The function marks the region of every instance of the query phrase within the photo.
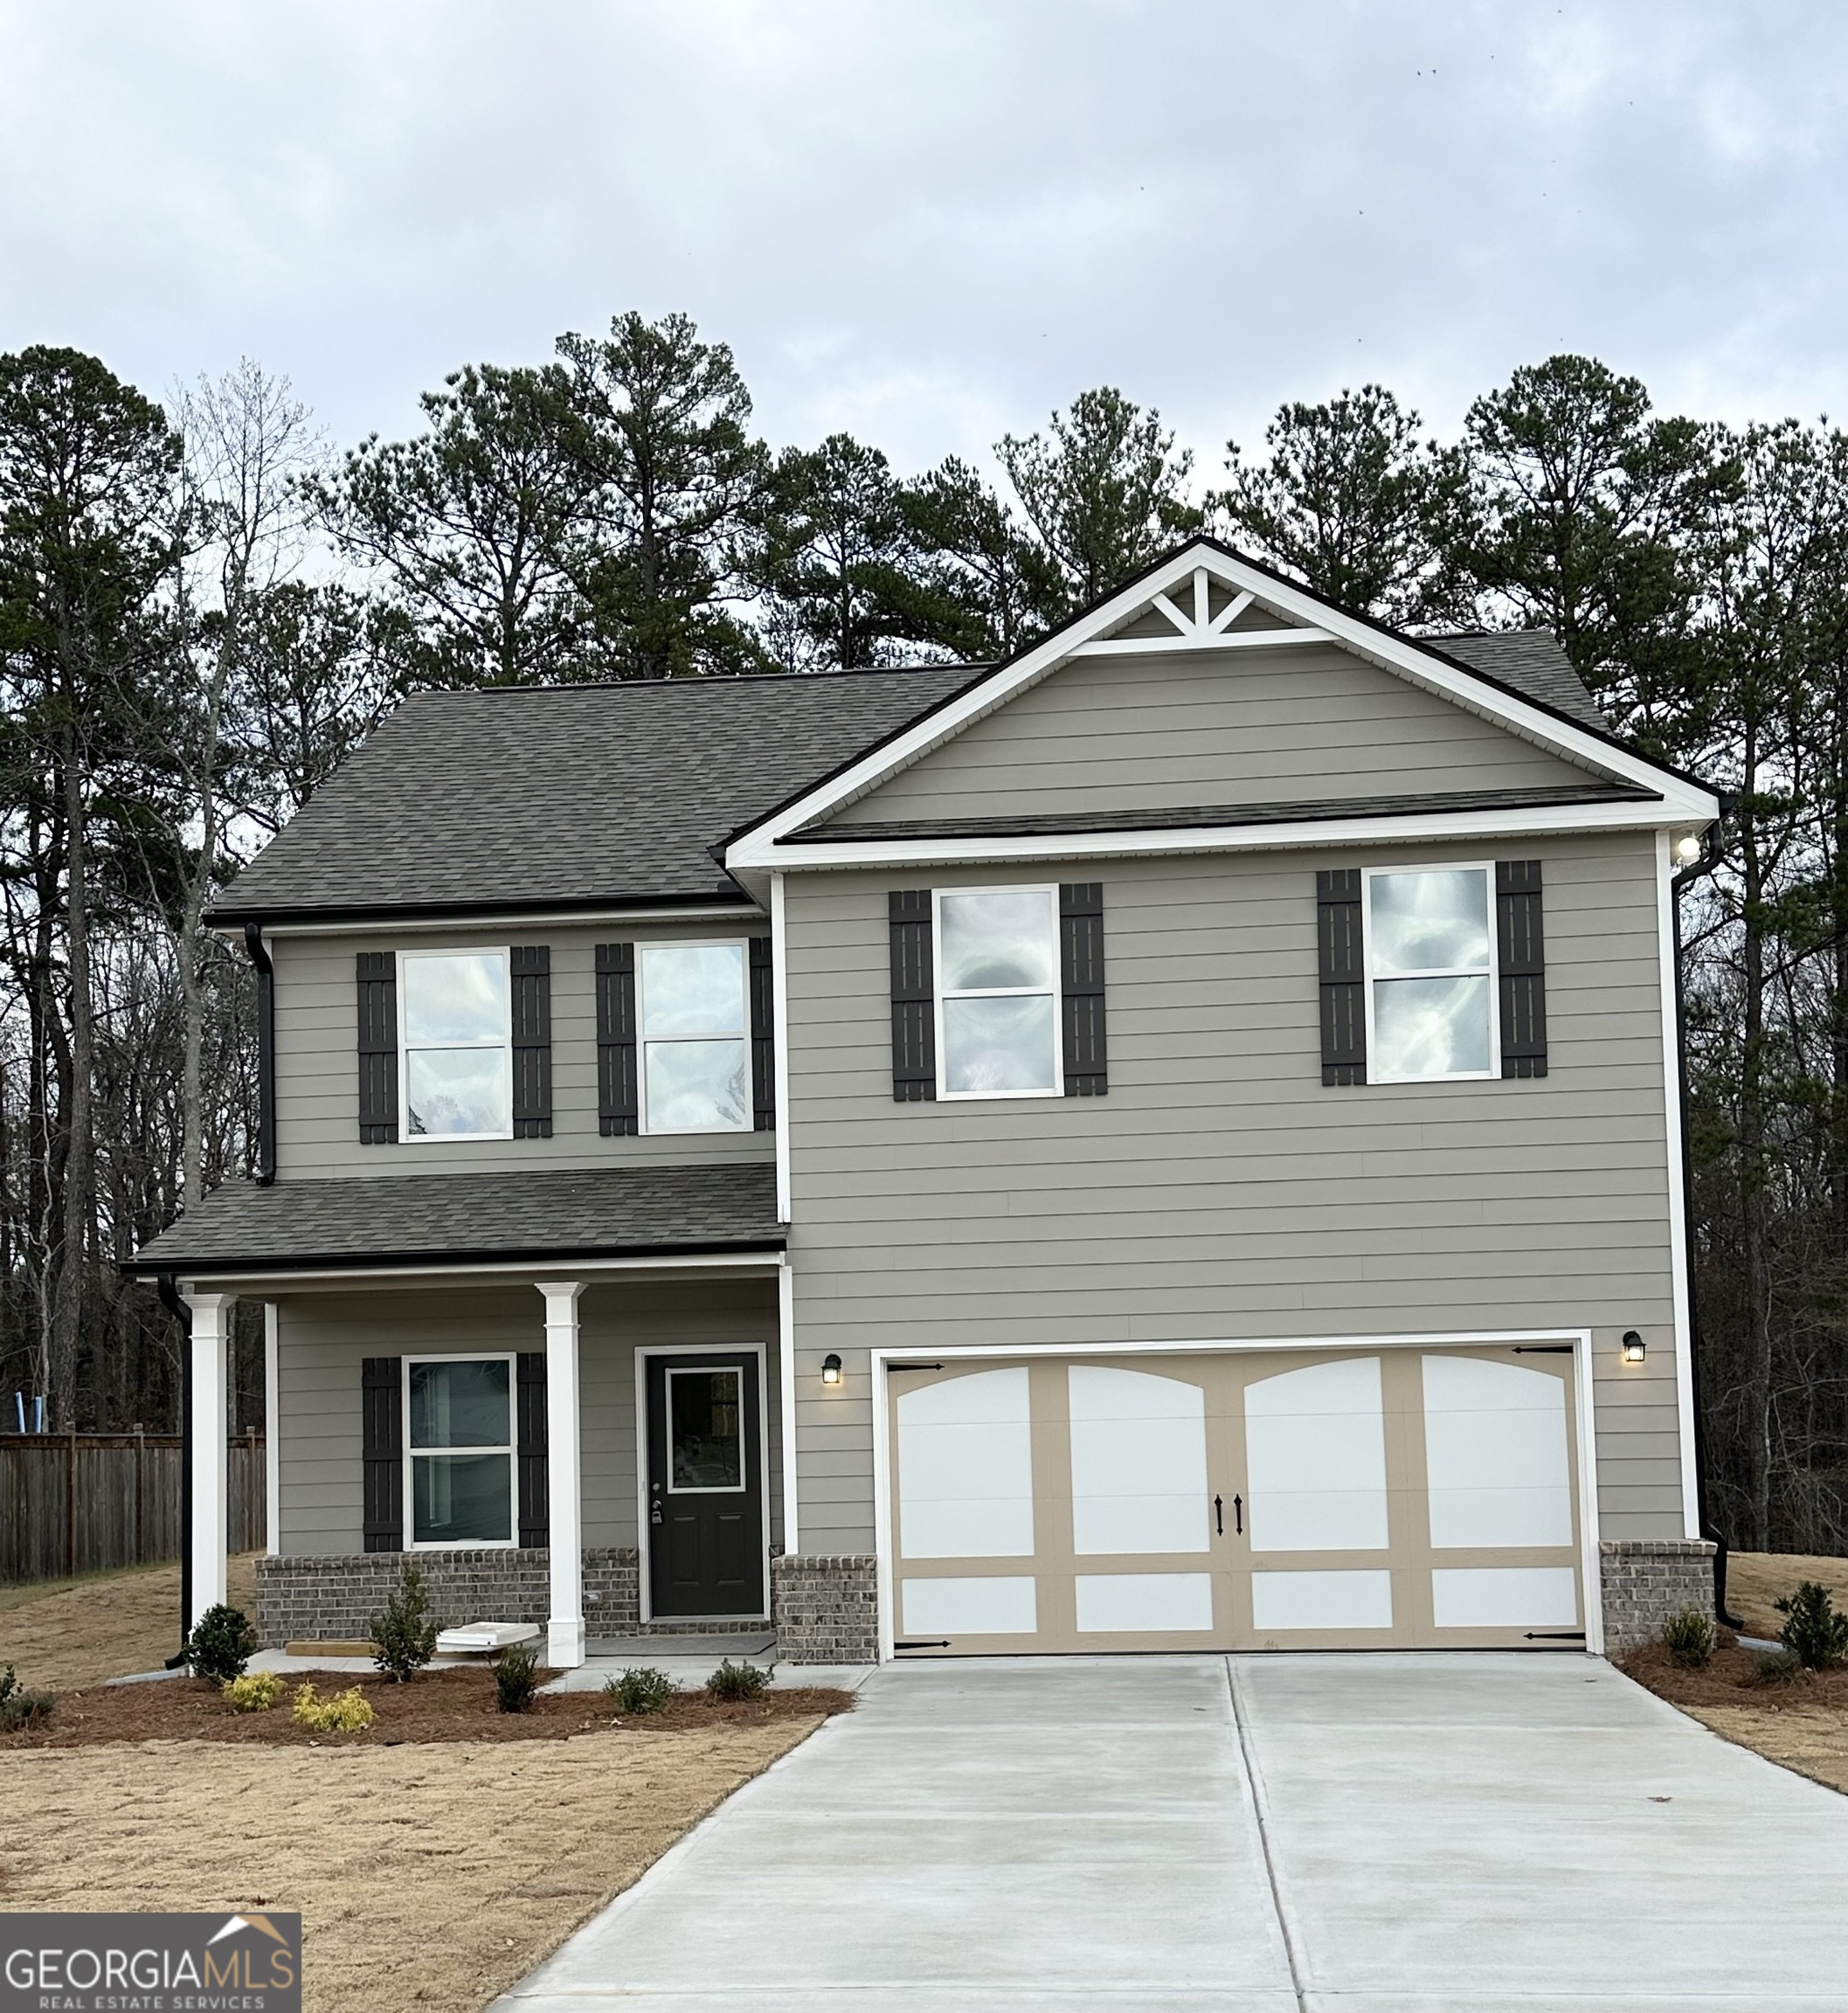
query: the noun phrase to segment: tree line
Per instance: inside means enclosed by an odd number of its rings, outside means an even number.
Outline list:
[[[1379,384],[1279,408],[1258,443],[1201,472],[1156,412],[1106,386],[1082,393],[1039,430],[995,442],[990,472],[955,456],[914,475],[849,434],[775,449],[760,436],[736,359],[684,316],[623,315],[600,336],[565,334],[543,364],[469,364],[424,395],[416,432],[334,453],[288,385],[254,363],[156,399],[80,351],[34,346],[0,362],[0,1392],[43,1395],[54,1428],[176,1422],[176,1326],[116,1263],[251,1157],[254,1089],[250,980],[242,961],[202,926],[208,901],[407,691],[477,685],[780,673],[1005,657],[1116,586],[1190,530],[1210,529],[1358,613],[1412,630],[1550,626],[1622,737],[1727,790],[1729,818],[1681,895],[1703,1424],[1713,1513],[1736,1546],[1848,1552],[1848,438],[1824,421],[1728,425],[1656,412],[1644,385],[1585,356],[1554,356],[1477,398],[1450,439]],[[259,1351],[248,1332],[239,1351],[242,1417],[259,1417]]]

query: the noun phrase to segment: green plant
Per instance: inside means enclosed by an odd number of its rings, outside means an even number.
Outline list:
[[[503,1713],[523,1712],[529,1709],[538,1684],[538,1652],[532,1644],[517,1644],[502,1650],[495,1659],[494,1666],[498,1710]]]
[[[1756,1659],[1756,1679],[1763,1684],[1783,1684],[1791,1682],[1803,1673],[1803,1667],[1801,1659],[1787,1648],[1758,1653]]]
[[[1661,1636],[1675,1664],[1685,1669],[1699,1669],[1709,1663],[1715,1646],[1715,1629],[1713,1619],[1699,1609],[1689,1608],[1671,1618],[1664,1626]]]
[[[677,1688],[667,1674],[653,1667],[631,1668],[605,1682],[604,1691],[622,1713],[645,1717],[662,1711],[676,1694]]]
[[[187,1656],[194,1675],[219,1684],[244,1675],[249,1657],[260,1646],[255,1629],[242,1611],[221,1602],[207,1609],[196,1624],[187,1643]]]
[[[323,1698],[318,1696],[312,1683],[305,1680],[295,1691],[291,1717],[295,1723],[318,1732],[341,1733],[362,1731],[372,1726],[375,1712],[356,1685]]]
[[[1791,1595],[1775,1601],[1775,1608],[1788,1618],[1779,1637],[1784,1647],[1808,1669],[1828,1669],[1848,1661],[1848,1616],[1836,1613],[1829,1590],[1817,1582],[1805,1581]]]
[[[19,1685],[13,1665],[8,1664],[0,1674],[0,1732],[10,1732],[45,1721],[52,1716],[55,1705],[55,1696],[49,1692],[34,1692]]]
[[[222,1695],[233,1712],[242,1713],[271,1710],[279,1701],[285,1689],[284,1679],[276,1672],[258,1672],[246,1674],[224,1682],[221,1687]]]
[[[403,1568],[398,1590],[388,1600],[383,1610],[372,1617],[368,1627],[377,1668],[398,1682],[406,1682],[429,1663],[434,1652],[437,1630],[418,1567],[407,1563]]]
[[[712,1674],[707,1684],[709,1697],[718,1702],[742,1702],[758,1698],[769,1685],[768,1672],[748,1663],[735,1664],[726,1658]]]

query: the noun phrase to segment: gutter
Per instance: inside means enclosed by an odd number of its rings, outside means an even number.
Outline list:
[[[277,1159],[273,964],[262,939],[261,923],[252,919],[244,924],[245,948],[257,975],[258,1099],[258,1131],[254,1179],[259,1186],[267,1186],[274,1182]]]

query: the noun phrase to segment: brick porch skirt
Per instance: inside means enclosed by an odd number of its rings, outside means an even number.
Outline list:
[[[1694,1609],[1711,1616],[1714,1609],[1713,1561],[1717,1547],[1705,1540],[1616,1540],[1600,1542],[1602,1591],[1607,1652],[1614,1655],[1658,1638],[1665,1622],[1685,1610]]]

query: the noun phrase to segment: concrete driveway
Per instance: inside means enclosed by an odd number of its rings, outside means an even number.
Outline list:
[[[870,1678],[860,1705],[734,1798],[502,2002],[500,2013],[1669,2013],[1768,2007],[1848,2010],[1848,1801],[1721,1742],[1597,1662],[1576,1657],[1302,1657],[906,1664]]]

